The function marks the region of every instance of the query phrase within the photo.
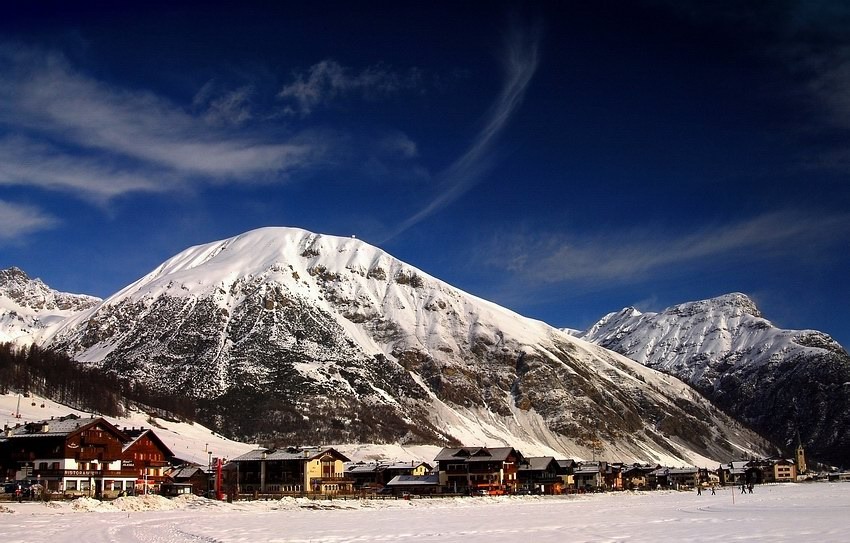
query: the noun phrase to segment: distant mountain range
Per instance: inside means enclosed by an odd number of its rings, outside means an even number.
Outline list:
[[[850,357],[845,349],[826,334],[811,330],[781,330],[765,319],[753,301],[744,294],[734,293],[712,299],[675,305],[659,313],[642,313],[632,307],[608,314],[579,337],[620,353],[647,366],[677,377],[690,384],[720,407],[788,450],[795,446],[799,435],[811,455],[841,465],[850,464]]]
[[[98,298],[85,295],[63,293],[53,290],[38,279],[32,279],[20,269],[14,267],[0,271],[0,342],[17,342],[30,343],[44,330],[83,310],[90,309],[102,301]]]
[[[743,428],[683,382],[612,352],[463,292],[359,240],[317,234],[291,228],[267,228],[185,250],[111,297],[72,311],[59,322],[34,327],[32,341],[70,355],[84,365],[99,367],[154,388],[199,399],[201,421],[228,436],[296,445],[310,443],[511,444],[527,454],[553,454],[564,457],[706,465],[771,452],[769,444]]]

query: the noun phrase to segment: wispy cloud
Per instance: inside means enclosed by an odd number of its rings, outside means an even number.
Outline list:
[[[682,266],[697,264],[707,267],[720,260],[734,258],[744,263],[770,258],[796,255],[850,241],[850,215],[816,216],[791,212],[768,214],[737,223],[715,226],[677,235],[661,232],[634,230],[580,237],[559,235],[521,234],[502,236],[487,248],[487,261],[492,265],[539,283],[577,282],[588,283],[627,283],[658,274],[680,273]]]
[[[34,141],[23,137],[9,137],[0,140],[0,186],[24,185],[46,190],[55,190],[84,193],[87,198],[101,202],[129,192],[160,192],[170,183],[172,188],[179,180],[172,175],[154,180],[144,173],[135,173],[126,167],[111,165],[102,158],[89,158],[81,156],[72,156],[51,145]]]
[[[0,142],[0,152],[8,162],[0,166],[0,177],[4,184],[34,185],[97,198],[134,191],[171,190],[175,180],[186,182],[251,182],[269,175],[295,171],[313,166],[326,150],[324,142],[301,133],[282,142],[257,135],[249,137],[211,128],[210,118],[247,121],[249,113],[244,108],[249,88],[208,99],[209,109],[202,115],[193,115],[166,99],[149,92],[117,88],[74,70],[62,55],[24,47],[0,45],[0,128],[15,136]],[[104,180],[105,174],[116,181],[109,187]]]
[[[58,224],[58,220],[35,207],[7,202],[0,199],[0,241],[14,240],[33,232],[53,228]]]
[[[202,118],[213,126],[230,125],[241,125],[255,117],[251,105],[251,99],[255,92],[253,86],[245,85],[235,89],[221,89],[215,80],[210,80],[195,95],[192,104],[195,109],[202,111]]]
[[[393,238],[454,201],[481,181],[484,175],[495,161],[492,152],[497,139],[523,100],[527,88],[538,66],[538,53],[540,32],[538,27],[522,29],[514,27],[507,37],[502,58],[504,73],[504,80],[500,94],[490,108],[483,126],[467,150],[447,168],[436,176],[439,193],[427,205],[399,225],[387,239]]]
[[[414,68],[404,73],[395,72],[389,67],[381,64],[370,66],[358,72],[343,66],[331,59],[326,59],[312,66],[305,72],[294,73],[294,81],[286,85],[280,91],[277,97],[289,103],[284,111],[288,114],[306,116],[316,108],[334,99],[345,95],[354,94],[367,98],[387,95],[403,89],[415,88],[421,83],[421,72]]]

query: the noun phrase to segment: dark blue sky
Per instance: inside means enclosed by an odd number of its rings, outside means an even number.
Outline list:
[[[850,345],[850,148],[850,7],[834,2],[681,2],[429,2],[413,7],[393,3],[249,2],[213,7],[205,3],[148,3],[132,9],[114,2],[6,2],[0,20],[0,267],[16,265],[57,289],[108,296],[184,248],[270,225],[302,227],[315,232],[358,237],[462,289],[557,326],[585,327],[607,312],[632,304],[646,311],[739,290],[752,296],[769,319],[781,327],[820,329]]]

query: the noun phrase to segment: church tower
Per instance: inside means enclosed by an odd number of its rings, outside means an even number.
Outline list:
[[[795,461],[796,469],[798,474],[804,474],[807,470],[805,457],[805,453],[798,431],[798,445],[795,451]]]

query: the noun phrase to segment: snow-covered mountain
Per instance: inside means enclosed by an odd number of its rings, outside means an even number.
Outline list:
[[[231,436],[289,443],[511,444],[529,454],[647,460],[704,464],[764,451],[764,441],[742,429],[681,381],[651,370],[624,357],[460,291],[357,239],[318,235],[299,229],[265,228],[225,240],[187,249],[92,309],[69,318],[45,336],[45,345],[66,352],[83,363],[99,366],[162,390],[195,396],[201,404],[201,421]]]
[[[752,300],[744,294],[733,293],[711,299],[677,305],[658,313],[643,313],[631,307],[605,316],[580,337],[688,382],[725,410],[740,418],[776,442],[788,446],[795,446],[798,431],[811,452],[823,459],[845,464],[850,460],[850,355],[826,333],[810,330],[785,330],[777,328],[765,319]]]
[[[23,271],[15,267],[0,270],[0,343],[9,342],[24,344],[32,343],[35,337],[46,328],[59,322],[70,316],[97,305],[101,299],[89,296],[59,292],[51,289],[39,279],[32,279]]]

